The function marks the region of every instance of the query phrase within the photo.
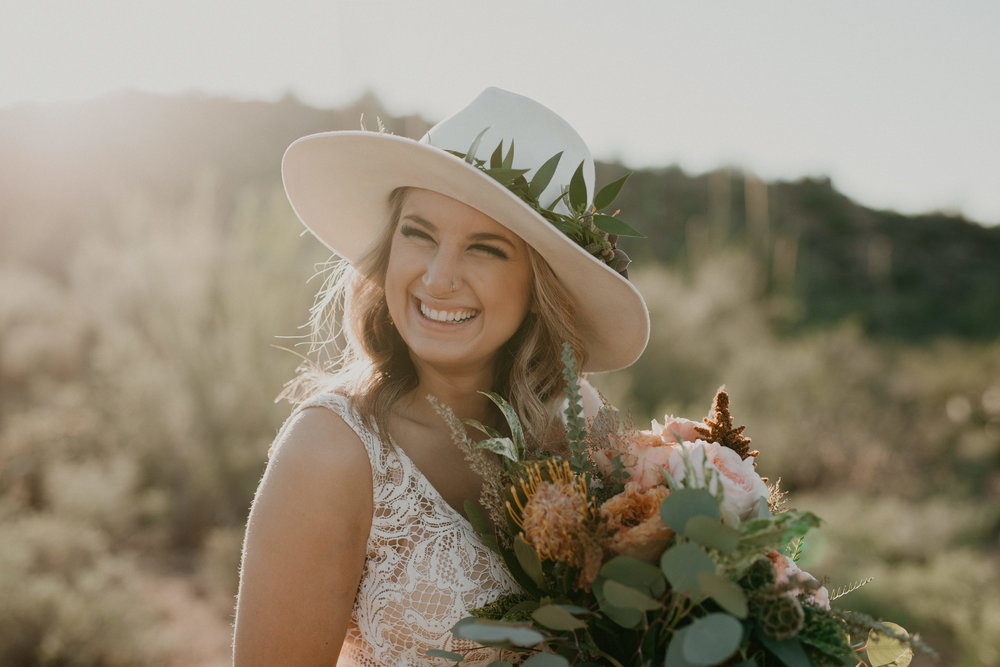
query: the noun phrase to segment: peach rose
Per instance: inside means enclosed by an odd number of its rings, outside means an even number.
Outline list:
[[[722,506],[743,519],[750,518],[757,500],[763,498],[765,503],[769,495],[769,489],[754,469],[752,456],[742,460],[736,452],[717,443],[698,440],[674,447],[668,466],[671,475],[686,487],[706,488],[706,471],[713,470],[717,472],[706,489],[713,494],[717,493],[720,481],[724,492]]]
[[[623,439],[619,448],[610,448],[594,453],[593,458],[600,471],[607,474],[613,471],[613,459],[616,454],[620,456],[624,469],[629,475],[629,481],[635,483],[640,491],[645,491],[655,486],[667,484],[663,472],[669,463],[674,446],[665,441],[660,435],[651,431],[639,431]]]
[[[663,426],[653,419],[651,431],[660,435],[667,443],[676,444],[678,439],[682,442],[693,442],[697,440],[701,437],[696,429],[704,424],[684,418],[674,417],[670,415],[665,415]]]
[[[787,556],[777,551],[771,551],[767,555],[774,565],[776,581],[778,585],[796,581],[811,582],[817,582],[816,578],[799,568],[796,563]],[[830,606],[829,592],[825,586],[819,586],[808,596],[807,600],[811,601],[822,608],[829,610]],[[794,589],[790,592],[795,595],[803,594],[803,589]]]

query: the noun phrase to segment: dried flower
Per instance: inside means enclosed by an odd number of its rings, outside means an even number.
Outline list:
[[[568,461],[557,462],[549,458],[544,464],[536,463],[527,466],[525,475],[517,485],[511,487],[512,504],[509,500],[506,507],[514,521],[521,529],[525,542],[534,548],[540,559],[560,562],[580,570],[577,587],[588,587],[597,574],[604,554],[596,535],[601,532],[597,520],[597,512],[588,492],[586,477],[573,474]]]

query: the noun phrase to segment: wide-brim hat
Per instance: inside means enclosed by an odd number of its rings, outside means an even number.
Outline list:
[[[487,89],[465,108],[435,126],[419,141],[382,132],[354,131],[325,132],[300,138],[287,148],[282,163],[282,177],[288,198],[299,219],[321,242],[351,263],[356,263],[373,244],[391,217],[389,195],[401,186],[433,190],[473,207],[514,232],[543,257],[575,302],[576,326],[587,354],[582,370],[592,372],[615,370],[632,364],[644,350],[649,336],[649,315],[643,298],[627,279],[575,243],[503,185],[466,160],[447,151],[467,153],[478,136],[479,159],[488,158],[498,144],[514,145],[513,168],[529,169],[527,178],[557,152],[564,153],[552,178],[538,200],[546,206],[561,196],[581,162],[590,204],[594,194],[594,164],[586,144],[565,120],[533,99],[495,88]]]

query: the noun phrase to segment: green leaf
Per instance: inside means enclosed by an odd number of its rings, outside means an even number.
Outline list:
[[[715,573],[716,567],[714,562],[698,545],[691,543],[682,543],[667,549],[661,557],[661,570],[675,591],[682,594],[689,594],[693,591],[699,591],[698,575],[703,572]]]
[[[705,667],[701,664],[691,662],[685,657],[683,648],[687,633],[690,626],[686,626],[676,631],[673,635],[667,649],[664,662],[664,667]]]
[[[525,456],[526,446],[524,432],[519,418],[515,410],[511,404],[497,393],[493,392],[480,392],[491,400],[500,410],[508,424],[511,434],[517,456],[516,461],[522,461]]]
[[[690,518],[685,525],[684,536],[705,547],[728,553],[736,549],[739,542],[740,534],[738,530],[723,525],[720,520],[703,515],[697,515]]]
[[[813,667],[813,663],[808,656],[800,641],[796,639],[778,640],[774,639],[758,628],[755,634],[757,638],[766,648],[783,662],[788,667]]]
[[[502,168],[495,168],[485,169],[483,172],[507,188],[516,180],[518,176],[523,176],[529,169],[517,169],[501,167]]]
[[[741,537],[739,546],[740,550],[751,550],[761,552],[776,550],[793,539],[805,535],[809,529],[820,526],[820,519],[815,515],[809,512],[801,512],[794,510],[789,510],[768,518],[754,519],[743,522],[740,526]]]
[[[676,532],[683,535],[688,520],[694,516],[703,515],[716,519],[720,518],[719,504],[711,493],[704,489],[682,488],[674,491],[663,500],[660,509],[660,515],[665,524]]]
[[[480,507],[475,501],[467,500],[462,504],[466,517],[476,533],[481,536],[492,534],[492,526]]]
[[[564,152],[560,151],[545,162],[535,173],[532,178],[528,189],[528,193],[530,197],[537,200],[551,181],[563,153]]]
[[[503,152],[503,141],[502,139],[491,155],[489,162],[490,169],[499,168],[502,166]]]
[[[661,603],[639,590],[623,584],[617,581],[610,579],[604,582],[603,592],[607,600],[616,607],[634,609],[642,611],[649,611],[661,608]]]
[[[473,427],[491,438],[496,438],[503,437],[503,434],[496,429],[490,426],[482,424],[481,422],[472,418],[462,418],[462,423]]]
[[[478,442],[474,445],[478,449],[484,449],[500,455],[514,462],[519,462],[519,458],[517,448],[514,442],[511,438],[502,437],[500,438],[489,438]]]
[[[514,148],[514,139],[512,138],[508,151],[504,159],[502,164],[503,168],[507,169],[511,169],[513,164]]]
[[[886,667],[890,665],[894,667],[907,667],[913,659],[913,652],[911,647],[902,641],[873,629],[869,633],[866,649],[867,654],[872,667]],[[884,621],[883,625],[887,626],[892,630],[905,634],[906,630],[897,624]]]
[[[655,565],[626,556],[617,556],[603,565],[600,570],[600,575],[606,579],[614,580],[631,587],[646,591],[651,596],[658,597],[665,592],[666,584],[662,571]]]
[[[588,627],[586,623],[575,616],[561,606],[552,604],[541,606],[532,613],[532,618],[541,625],[550,629],[560,631],[572,631]]]
[[[491,126],[487,126],[477,134],[470,146],[464,157],[465,161],[470,164],[474,163],[476,154],[480,143],[483,137],[489,130]]]
[[[629,173],[617,180],[604,186],[596,195],[594,199],[594,205],[597,210],[602,210],[611,205],[618,195],[624,184],[632,173]]]
[[[459,654],[438,649],[429,649],[424,652],[427,656],[447,659],[461,662],[466,656]]]
[[[601,611],[611,620],[618,625],[624,628],[633,628],[637,626],[642,618],[642,612],[634,608],[624,607],[619,607],[610,602],[605,596],[604,587],[608,581],[601,577],[599,577],[593,582],[592,589],[598,601]]]
[[[628,237],[645,238],[645,235],[638,231],[617,217],[600,214],[595,214],[593,217],[594,225],[599,229],[605,233]]]
[[[544,583],[543,572],[541,562],[535,550],[525,542],[522,535],[518,535],[514,541],[514,549],[517,560],[521,567],[536,585],[543,587]]]
[[[587,205],[587,189],[583,173],[584,163],[582,161],[571,178],[569,190],[570,209],[582,214],[585,210]]]
[[[729,614],[719,613],[711,613],[694,621],[687,629],[682,646],[684,657],[692,663],[703,665],[715,665],[725,660],[738,650],[743,638],[743,626],[738,620]]]
[[[746,596],[741,587],[723,576],[713,572],[700,572],[697,576],[698,587],[718,603],[723,609],[738,618],[745,619],[748,614],[748,606]]]
[[[569,667],[570,663],[567,659],[559,655],[551,653],[538,653],[522,663],[523,667]]]
[[[506,661],[495,661],[488,664],[487,667],[514,667],[512,662]]]
[[[460,621],[452,629],[453,636],[460,639],[466,639],[486,645],[532,647],[544,641],[545,637],[539,632],[520,624],[516,625],[502,622],[471,618]]]

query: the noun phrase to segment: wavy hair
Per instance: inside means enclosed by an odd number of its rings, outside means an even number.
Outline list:
[[[313,393],[333,387],[351,397],[362,419],[387,439],[390,408],[399,398],[417,386],[418,378],[407,347],[389,317],[384,288],[392,237],[398,224],[408,188],[398,188],[389,196],[390,212],[388,223],[367,253],[353,267],[342,259],[329,262],[321,273],[327,274],[310,311],[310,354],[281,396],[297,403]],[[507,398],[521,417],[529,445],[534,450],[551,445],[558,419],[557,407],[563,386],[562,343],[568,341],[582,366],[585,352],[576,328],[573,301],[544,258],[528,245],[533,280],[531,309],[519,328],[499,352],[492,387],[484,387]],[[497,411],[498,426],[504,424]]]

